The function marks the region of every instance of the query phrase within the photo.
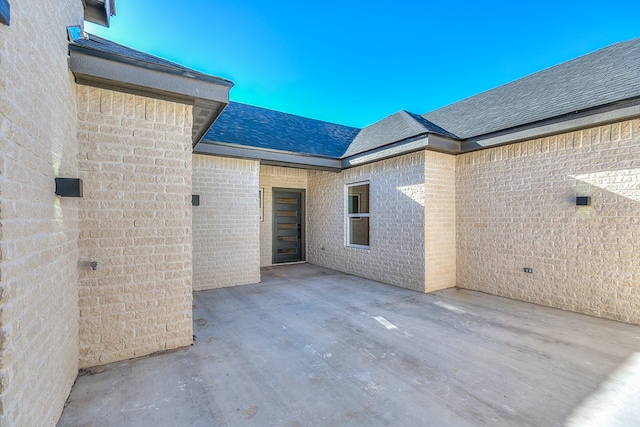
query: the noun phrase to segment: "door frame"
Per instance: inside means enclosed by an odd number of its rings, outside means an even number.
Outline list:
[[[272,235],[271,239],[272,247],[272,265],[285,264],[288,262],[276,262],[277,250],[276,239],[276,200],[275,193],[279,191],[299,193],[301,197],[300,210],[301,237],[300,242],[300,253],[301,257],[300,261],[290,261],[293,262],[305,262],[306,260],[306,189],[290,188],[272,187],[272,192],[271,196],[272,202],[272,219],[271,223]]]

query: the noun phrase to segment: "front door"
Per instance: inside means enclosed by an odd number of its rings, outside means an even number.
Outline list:
[[[304,260],[303,245],[303,190],[291,190],[273,189],[273,263],[293,262]]]

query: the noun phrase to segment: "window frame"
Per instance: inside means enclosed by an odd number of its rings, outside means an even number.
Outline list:
[[[358,182],[350,183],[345,185],[345,246],[348,247],[363,249],[370,249],[371,245],[370,215],[371,207],[370,199],[371,189],[370,181],[360,181]],[[351,219],[356,220],[362,220],[362,218],[369,218],[368,237],[369,245],[363,245],[351,243],[350,239],[351,233]],[[360,201],[362,197],[362,193],[356,193],[350,194],[348,190],[352,187],[356,187],[366,185],[368,186],[368,193],[367,197],[368,203],[368,212],[360,212],[361,210]],[[357,196],[358,204],[358,213],[349,213],[349,207],[353,196]]]

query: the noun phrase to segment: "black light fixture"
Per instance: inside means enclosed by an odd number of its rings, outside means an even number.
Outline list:
[[[576,206],[590,206],[591,204],[591,197],[589,196],[577,196],[576,199]]]
[[[83,183],[81,179],[75,178],[55,178],[56,187],[55,192],[56,195],[64,197],[83,197]]]
[[[199,206],[200,204],[200,196],[198,195],[193,195],[192,193],[192,206]]]

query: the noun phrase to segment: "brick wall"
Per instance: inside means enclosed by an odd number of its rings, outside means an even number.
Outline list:
[[[414,290],[425,291],[425,266],[424,262],[425,240],[424,211],[425,152],[418,152],[338,172],[309,171],[307,199],[307,259],[311,263]],[[370,249],[345,247],[346,184],[370,181]]]
[[[193,291],[260,282],[259,175],[259,162],[202,155],[193,155],[193,194],[200,194],[200,206],[193,207],[193,275]]]
[[[77,373],[78,359],[77,253],[78,223],[77,217],[78,199],[56,198],[54,178],[58,176],[78,177],[75,93],[73,78],[68,69],[66,27],[83,23],[82,3],[78,1],[45,2],[33,0],[11,1],[11,26],[0,24],[0,326],[0,426],[55,426]]]
[[[457,206],[457,264],[458,286],[540,304],[632,323],[640,323],[640,143],[640,119],[622,122],[457,156],[456,196]],[[592,206],[576,207],[575,200],[576,195],[592,197]],[[533,274],[523,273],[523,267],[533,268]]]
[[[264,215],[263,220],[260,224],[260,267],[272,265],[272,251],[273,207],[272,202],[273,188],[303,189],[307,189],[307,178],[308,174],[307,170],[269,166],[261,166],[260,171],[259,186],[263,189],[264,195]]]
[[[85,194],[80,203],[80,238],[79,242],[80,288],[80,365],[84,367],[145,355],[158,351],[188,345],[192,342],[192,292],[191,179],[192,165],[191,142],[192,111],[190,106],[78,85],[77,94],[80,150],[78,155]],[[91,261],[99,263],[95,272],[88,266]]]
[[[450,155],[427,151],[425,151],[425,173],[424,190],[425,212],[425,291],[428,292],[440,289],[456,286],[456,219],[455,176],[456,158]]]

